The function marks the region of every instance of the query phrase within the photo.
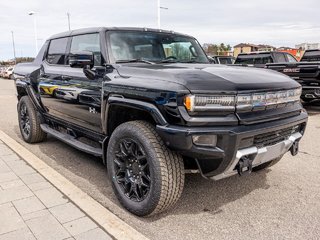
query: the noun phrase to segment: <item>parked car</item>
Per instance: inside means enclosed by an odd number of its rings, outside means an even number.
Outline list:
[[[234,64],[235,60],[236,59],[232,56],[210,56],[211,60],[212,58],[213,63],[218,64],[229,65]]]
[[[273,51],[274,52],[260,52],[242,53],[238,55],[235,61],[235,65],[251,66],[259,68],[264,68],[266,64],[271,63],[277,63],[290,62],[296,63],[297,61],[294,56],[289,53]]]
[[[0,67],[0,77],[3,78],[5,70],[6,70],[6,67]]]
[[[306,50],[303,56],[300,61],[301,62],[320,62],[320,49],[313,49],[311,50]]]
[[[4,71],[3,76],[4,78],[13,79],[14,75],[13,76],[14,67],[9,67]]]
[[[211,65],[197,40],[190,36],[162,30],[133,28],[88,28],[57,34],[47,40],[33,63],[16,66],[15,70],[18,99],[18,112],[19,124],[22,137],[28,144],[44,141],[49,134],[78,149],[101,158],[107,169],[114,192],[120,202],[128,211],[139,216],[157,214],[173,206],[181,196],[184,185],[185,171],[197,172],[207,179],[218,180],[237,174],[244,175],[267,168],[277,163],[288,150],[295,156],[298,152],[299,142],[305,131],[307,116],[300,103],[301,88],[298,83],[285,75],[263,69]],[[53,81],[57,87],[71,81],[75,88],[85,82],[88,90],[79,93],[79,101],[74,102],[40,93],[39,86]]]
[[[291,63],[279,63],[267,64],[266,68],[270,69],[275,70],[282,73],[287,75],[295,80],[302,85],[302,92],[301,99],[305,102],[310,102],[316,100],[320,100],[320,50],[307,50],[302,57],[301,62]]]

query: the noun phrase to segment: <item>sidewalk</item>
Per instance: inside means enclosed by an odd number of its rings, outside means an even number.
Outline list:
[[[0,240],[25,240],[42,239],[46,240],[53,239],[57,240],[68,239],[87,239],[93,240],[112,239],[108,234],[76,206],[64,195],[53,186],[23,160],[19,157],[0,140]]]

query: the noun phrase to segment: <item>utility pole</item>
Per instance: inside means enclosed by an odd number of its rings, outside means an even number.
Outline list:
[[[14,35],[13,31],[11,31],[12,39],[13,50],[14,56],[14,61],[16,65],[16,53],[15,46]]]
[[[68,21],[68,25],[69,31],[71,30],[70,21],[70,14],[71,13],[67,12]]]

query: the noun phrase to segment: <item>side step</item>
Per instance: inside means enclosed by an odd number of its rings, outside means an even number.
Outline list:
[[[50,128],[48,124],[41,124],[41,129],[45,132],[66,143],[77,149],[87,153],[98,157],[102,157],[102,149],[100,148],[96,148],[84,143],[77,140],[72,136],[68,134],[65,134],[51,128]]]

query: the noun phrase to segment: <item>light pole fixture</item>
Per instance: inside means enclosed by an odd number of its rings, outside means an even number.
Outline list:
[[[32,11],[28,13],[28,15],[33,16],[34,22],[34,33],[35,37],[34,35],[35,39],[35,52],[37,56],[38,52],[38,44],[37,29],[37,23],[36,16],[36,12]]]

